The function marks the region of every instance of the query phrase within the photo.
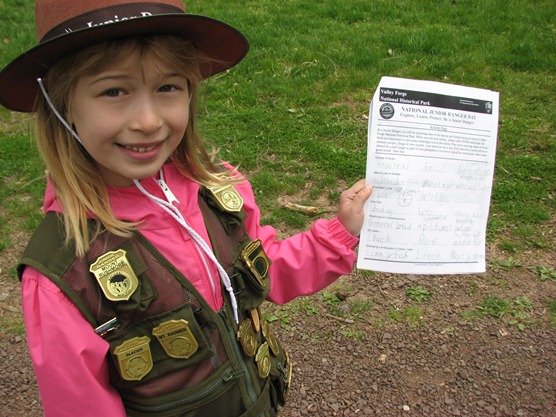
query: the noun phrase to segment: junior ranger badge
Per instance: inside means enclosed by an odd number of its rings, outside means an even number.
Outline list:
[[[236,189],[231,185],[225,186],[208,187],[208,189],[213,195],[216,199],[221,209],[231,212],[238,212],[242,209],[243,205],[243,199]]]
[[[259,348],[257,352],[255,360],[257,364],[260,379],[265,379],[269,376],[271,367],[271,360],[268,343],[264,342]]]
[[[98,258],[90,267],[90,271],[95,275],[106,298],[112,301],[128,301],[138,287],[138,279],[127,259],[125,250],[119,249],[120,250],[107,252]]]
[[[258,334],[261,326],[261,322],[260,315],[258,308],[256,308],[249,311],[249,316],[251,320],[254,332]]]
[[[151,339],[147,336],[140,337],[135,337],[124,342],[114,349],[114,355],[116,356],[121,377],[125,380],[129,381],[140,380],[152,370],[153,366],[153,362],[149,344]]]
[[[255,355],[257,350],[258,341],[252,325],[251,320],[248,318],[242,322],[238,331],[238,338],[240,342],[244,352],[249,358]]]
[[[198,343],[190,329],[186,320],[182,319],[178,320],[170,320],[162,323],[153,329],[152,334],[156,336],[168,356],[180,359],[187,359],[193,355],[198,349]]]
[[[277,340],[273,333],[271,332],[269,323],[267,321],[263,321],[262,323],[262,327],[263,335],[268,344],[270,348],[270,349],[275,356],[279,356],[280,350],[279,345]]]

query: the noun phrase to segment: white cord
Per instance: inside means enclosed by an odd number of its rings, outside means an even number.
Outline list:
[[[49,95],[44,85],[42,78],[38,78],[37,81],[42,92],[49,106],[60,121],[68,130],[79,143],[82,144],[81,140],[77,133],[58,111],[51,100]]]
[[[200,248],[205,252],[215,265],[224,284],[225,288],[229,294],[232,306],[235,321],[239,324],[237,301],[228,274],[218,261],[211,249],[201,236],[192,228],[187,223],[185,219],[177,207],[151,194],[141,185],[139,181],[134,179],[134,183],[141,192],[172,216],[180,225],[186,229]]]

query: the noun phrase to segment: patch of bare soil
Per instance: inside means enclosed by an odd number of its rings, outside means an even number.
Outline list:
[[[294,364],[294,375],[288,403],[281,415],[285,417],[316,416],[502,416],[547,417],[556,416],[556,326],[551,324],[546,302],[556,298],[556,282],[548,280],[542,283],[530,268],[538,265],[556,267],[556,253],[522,254],[522,267],[489,270],[486,274],[449,276],[418,276],[377,273],[372,275],[357,272],[342,278],[327,291],[335,297],[321,293],[282,307],[267,305],[266,312],[280,318],[273,325],[288,348]],[[7,273],[18,256],[3,253],[0,259],[0,359],[0,417],[41,416],[42,410],[24,335],[16,333],[21,321],[19,284]],[[523,332],[510,323],[511,315],[496,317],[477,317],[473,314],[487,295],[509,300],[525,296],[532,302],[533,308],[528,311]],[[432,292],[431,301],[418,303],[406,297],[406,289],[419,284]],[[507,255],[490,252],[489,258],[507,259]],[[354,306],[369,306],[357,314]],[[418,317],[410,315],[418,309],[422,309]]]

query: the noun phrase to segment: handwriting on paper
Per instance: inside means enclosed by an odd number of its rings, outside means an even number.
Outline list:
[[[369,142],[367,160],[367,180],[374,185],[374,194],[365,207],[365,220],[359,252],[358,267],[392,272],[443,273],[481,272],[484,268],[485,232],[492,182],[498,118],[498,93],[444,84],[384,77],[372,102],[369,123]]]

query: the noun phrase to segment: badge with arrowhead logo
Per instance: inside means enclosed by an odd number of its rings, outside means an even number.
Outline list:
[[[120,250],[108,252],[99,257],[90,267],[90,271],[95,275],[100,286],[106,298],[112,301],[128,301],[138,287],[138,279],[127,259],[125,250],[119,249]]]

